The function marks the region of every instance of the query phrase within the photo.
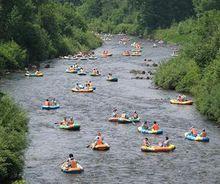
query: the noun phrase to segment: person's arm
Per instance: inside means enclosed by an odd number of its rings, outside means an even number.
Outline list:
[[[98,140],[98,136],[96,136],[94,140],[95,141],[97,141]]]

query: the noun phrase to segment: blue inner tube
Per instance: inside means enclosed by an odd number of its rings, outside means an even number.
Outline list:
[[[118,82],[118,78],[114,78],[110,79],[107,79],[107,81],[116,82]]]
[[[142,127],[138,127],[138,131],[145,134],[163,134],[163,130],[161,130],[161,129],[156,131],[145,129],[141,126]]]
[[[205,142],[209,142],[209,138],[207,137],[205,137],[195,136],[188,132],[186,133],[185,134],[185,138],[192,141],[198,141]]]
[[[59,105],[53,106],[44,106],[44,104],[41,108],[45,110],[54,110],[60,108],[60,106]]]
[[[78,72],[78,75],[86,75],[86,73],[84,73]]]

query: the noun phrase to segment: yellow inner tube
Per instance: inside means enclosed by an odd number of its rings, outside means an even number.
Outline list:
[[[141,149],[142,151],[151,152],[166,152],[171,151],[175,149],[175,146],[171,144],[170,145],[166,147],[158,146],[142,146]]]
[[[179,101],[175,99],[170,100],[170,103],[173,104],[186,105],[192,105],[193,103],[193,101],[189,100],[183,101]]]
[[[72,88],[73,93],[74,92],[83,93],[89,93],[93,92],[93,89],[89,88],[90,89],[80,89]]]
[[[68,172],[79,171],[83,171],[83,167],[81,166],[77,163],[77,167],[76,168],[68,167],[67,166],[67,162],[64,162],[61,167],[61,169]]]
[[[106,150],[107,150],[111,147],[106,143],[100,144],[99,145],[95,145],[95,143],[94,143],[91,145],[92,149],[101,151]]]

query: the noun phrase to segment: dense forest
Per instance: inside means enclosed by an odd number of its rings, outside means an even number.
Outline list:
[[[153,36],[157,39],[162,39],[169,42],[181,44],[181,50],[179,56],[161,64],[154,78],[156,84],[166,89],[174,89],[180,92],[189,93],[195,96],[197,109],[211,119],[220,122],[220,7],[220,1],[218,0],[144,0],[30,0],[0,0],[0,73],[2,74],[6,70],[12,70],[21,69],[30,64],[38,64],[43,60],[69,54],[73,54],[79,51],[86,51],[96,48],[101,45],[101,40],[92,32],[121,33],[144,37]],[[19,178],[22,172],[23,162],[23,151],[26,146],[27,118],[24,112],[6,95],[1,94],[0,101],[0,182],[5,180]]]
[[[43,60],[69,54],[73,54],[79,51],[85,51],[96,48],[101,45],[101,40],[96,37],[91,31],[97,32],[120,33],[126,33],[132,35],[147,35],[153,30],[159,27],[164,28],[169,27],[174,22],[178,22],[191,16],[194,14],[193,4],[191,0],[186,0],[180,3],[176,0],[166,2],[162,0],[149,0],[145,1],[139,0],[54,0],[44,0],[39,1],[35,0],[1,0],[0,5],[0,71],[18,69],[33,63],[36,64]]]
[[[35,63],[36,64],[46,59],[57,57],[61,55],[72,54],[82,50],[84,51],[95,48],[101,45],[101,40],[89,31],[88,32],[88,27],[83,17],[78,14],[73,4],[65,3],[60,3],[55,1],[17,0],[2,0],[0,4],[0,70],[9,69],[11,70],[21,68],[31,63]]]
[[[87,22],[90,29],[99,32],[122,33],[126,33],[132,35],[147,35],[153,30],[159,27],[164,28],[169,27],[173,22],[177,22],[193,15],[194,13],[193,5],[191,0],[187,0],[179,2],[178,0],[171,0],[167,1],[161,0],[119,0],[86,0],[79,6],[78,10],[81,15],[85,17],[88,17]]]

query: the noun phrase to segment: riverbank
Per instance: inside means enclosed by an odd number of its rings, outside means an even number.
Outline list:
[[[219,73],[220,69],[220,54],[219,50],[220,46],[219,38],[220,18],[220,11],[212,11],[204,13],[201,17],[194,19],[190,19],[175,25],[168,29],[155,31],[154,35],[155,39],[161,39],[169,42],[181,44],[182,48],[177,57],[171,59],[167,62],[163,62],[158,69],[154,78],[155,84],[165,89],[171,89],[183,93],[191,93],[195,98],[196,106],[199,111],[210,119],[220,123],[220,77]]]
[[[28,128],[27,124],[28,120],[26,114],[21,107],[16,104],[12,99],[5,95],[1,93],[0,102],[0,157],[0,182],[13,181],[21,177],[22,175],[24,164],[24,150],[27,145],[27,136]]]

